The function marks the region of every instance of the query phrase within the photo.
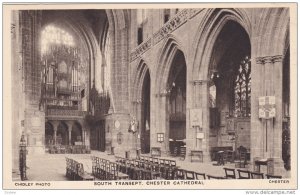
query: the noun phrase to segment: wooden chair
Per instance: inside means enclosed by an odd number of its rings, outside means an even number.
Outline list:
[[[144,180],[152,180],[153,178],[151,172],[152,172],[152,168],[151,163],[146,163],[145,162],[144,167],[142,178]]]
[[[247,149],[245,147],[241,146],[237,149],[237,159],[233,162],[235,162],[235,167],[238,168],[245,168],[245,166],[247,163]]]
[[[185,173],[186,177],[184,177],[188,180],[195,180],[195,175],[193,171],[185,171]]]
[[[100,165],[101,162],[100,159],[101,158],[95,157],[95,170],[94,175],[95,177],[100,179],[102,171]]]
[[[161,178],[160,168],[159,164],[156,164],[154,163],[149,165],[151,165],[151,168],[152,178],[155,179]]]
[[[109,164],[109,169],[106,171],[108,171],[107,176],[107,180],[117,180],[118,172],[118,168],[117,163],[111,162]]]
[[[282,179],[282,176],[278,175],[274,175],[266,174],[267,179]]]
[[[255,172],[250,172],[251,178],[252,179],[264,179],[264,174],[263,173]]]
[[[166,179],[166,172],[168,167],[165,165],[165,159],[159,159],[159,164],[161,176],[162,178]]]
[[[207,175],[207,177],[209,180],[220,179],[227,179],[225,177],[217,176]]]
[[[72,159],[70,159],[70,166],[71,164],[70,170],[71,168],[70,174],[71,172],[70,178],[71,180],[75,180],[76,178],[76,172],[77,166],[77,162]]]
[[[175,175],[174,179],[179,180],[184,180],[185,178],[185,170],[183,169],[178,169],[175,171]]]
[[[206,176],[205,173],[200,173],[194,172],[196,180],[206,180]]]
[[[153,163],[155,164],[159,164],[159,159],[157,158],[153,158]]]
[[[91,181],[94,180],[94,177],[85,171],[84,170],[83,164],[82,163],[78,163],[78,173],[77,171],[78,175],[78,179],[81,180],[87,180]]]
[[[239,179],[250,179],[250,172],[247,170],[245,170],[237,169],[239,177]]]
[[[149,157],[145,156],[144,159],[145,162],[150,162],[149,159]]]
[[[226,162],[228,162],[233,163],[234,161],[234,152],[230,150],[226,150],[226,155],[227,159],[226,157]]]
[[[153,163],[153,157],[149,157],[149,162],[152,163]]]
[[[70,179],[72,174],[71,171],[72,171],[71,166],[71,159],[70,159],[66,157],[66,176],[69,180]]]
[[[180,147],[180,160],[185,160],[186,156],[186,147]]]
[[[228,178],[235,179],[236,179],[236,176],[235,169],[229,168],[224,168],[225,174],[225,176],[228,180]]]
[[[176,161],[174,160],[170,160],[170,166],[175,167],[176,167]]]

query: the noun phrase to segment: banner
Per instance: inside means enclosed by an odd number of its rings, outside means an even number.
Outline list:
[[[264,97],[259,97],[259,118],[267,119],[274,118],[276,114],[275,105],[275,96],[262,96]]]

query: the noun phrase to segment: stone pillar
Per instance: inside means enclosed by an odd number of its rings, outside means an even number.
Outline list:
[[[160,133],[164,133],[164,142],[160,144],[161,146],[162,155],[168,155],[170,154],[169,143],[169,121],[167,117],[168,106],[168,102],[169,96],[167,93],[164,93],[160,95],[160,101],[161,103],[159,108],[158,108],[160,112],[160,118],[158,119],[160,122]],[[157,138],[158,137],[154,138],[157,139]],[[159,133],[158,131],[157,133]]]
[[[110,149],[109,145],[107,144],[111,144],[110,147],[114,147],[114,151],[116,155],[122,156],[125,157],[125,151],[130,151],[132,157],[133,153],[136,149],[134,144],[133,133],[128,131],[131,119],[131,117],[129,114],[121,113],[113,113],[111,114],[110,114],[105,117],[106,143],[106,150],[109,154],[110,153]],[[121,139],[122,140],[117,141],[118,135],[118,134],[122,134]]]
[[[24,102],[25,104],[24,97],[24,92],[22,89],[23,80],[22,79],[22,49],[22,39],[20,31],[20,21],[19,23],[20,18],[19,11],[12,11],[11,14],[11,57],[12,55],[11,62],[11,71],[15,74],[8,75],[8,77],[11,76],[11,80],[12,84],[10,88],[13,95],[11,96],[12,104],[11,108],[12,113],[11,117],[12,117],[12,142],[12,154],[13,162],[12,166],[13,172],[19,172],[19,145],[21,137],[22,131],[24,131]],[[11,144],[10,139],[8,144]],[[7,94],[10,94],[7,90]],[[5,81],[5,75],[4,78]],[[19,179],[19,177],[16,178]]]
[[[54,145],[58,144],[57,143],[57,131],[59,123],[59,121],[55,121],[51,122],[53,126],[54,134]]]
[[[68,127],[68,145],[72,145],[71,140],[72,129],[73,125],[73,121],[70,121],[66,122],[66,123]]]
[[[282,118],[283,112],[282,105],[282,63],[283,57],[280,55],[270,56],[260,57],[256,58],[256,66],[252,66],[252,75],[259,75],[260,78],[252,78],[254,93],[252,97],[251,104],[258,105],[258,97],[263,96],[275,96],[276,110],[276,114],[275,118],[269,119],[258,119],[258,106],[252,106],[251,114],[251,158],[265,158],[270,159],[274,161],[274,174],[279,174],[280,176],[283,172],[282,147]],[[255,142],[255,139],[260,140]],[[258,91],[256,87],[259,89]]]
[[[192,80],[193,88],[192,93],[189,94],[193,94],[193,101],[191,109],[192,108],[198,109],[196,108],[198,108],[202,110],[202,127],[191,127],[190,124],[190,118],[188,110],[187,113],[187,154],[190,154],[191,149],[192,150],[201,150],[203,153],[203,162],[209,162],[210,160],[209,149],[209,111],[208,106],[209,108],[208,95],[208,81],[206,80],[194,80],[193,82]],[[197,139],[196,136],[197,131],[203,133],[205,138],[201,139]]]
[[[272,61],[274,68],[273,80],[274,90],[276,101],[276,116],[274,126],[272,147],[273,149],[272,153],[272,157],[274,160],[274,174],[282,175],[282,174],[284,170],[284,164],[282,158],[282,126],[284,113],[283,112],[283,102],[282,104],[283,96],[283,91],[282,87],[283,79],[283,74],[282,70],[283,64],[283,56],[281,55],[277,55],[272,57]]]

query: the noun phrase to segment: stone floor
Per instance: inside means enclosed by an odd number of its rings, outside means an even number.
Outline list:
[[[80,162],[84,164],[84,168],[88,173],[92,173],[92,164],[91,157],[92,155],[107,159],[113,161],[115,160],[114,156],[105,154],[107,153],[96,151],[92,151],[91,154],[48,154],[48,153],[41,155],[32,155],[27,157],[27,164],[28,168],[27,173],[28,180],[35,181],[63,181],[68,179],[65,177],[66,165],[65,157],[69,157]],[[206,163],[196,162],[190,162],[189,158],[184,161],[179,159],[180,158],[175,158],[178,166],[183,169],[190,170],[198,172],[204,172],[204,173],[216,176],[224,176],[224,172],[223,167],[235,168],[233,163],[226,163],[225,166],[216,166],[212,165],[217,162]],[[289,171],[282,177],[289,177]],[[252,166],[248,165],[247,169],[252,170]],[[172,157],[167,157],[170,159]],[[264,172],[266,170],[261,170]]]

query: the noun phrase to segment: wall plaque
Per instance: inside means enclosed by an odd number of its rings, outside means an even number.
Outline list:
[[[39,117],[35,117],[31,118],[31,126],[34,127],[40,127],[41,125],[41,121]]]

